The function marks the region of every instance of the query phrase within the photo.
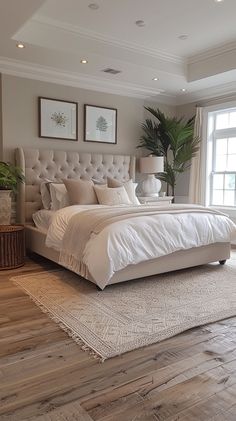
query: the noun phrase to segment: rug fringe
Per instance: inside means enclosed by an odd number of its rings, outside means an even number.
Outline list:
[[[64,331],[66,332],[68,336],[74,340],[80,347],[81,350],[88,353],[95,359],[102,363],[108,358],[104,357],[103,357],[94,350],[88,345],[84,341],[81,337],[77,335],[68,327],[56,316],[51,313],[44,304],[41,303],[37,298],[33,296],[27,291],[27,294],[32,301],[39,307],[41,311],[45,314],[54,322]],[[21,285],[19,285],[19,284],[15,278],[11,278],[10,280],[18,286],[18,287],[23,288],[25,292],[26,292],[25,288]]]

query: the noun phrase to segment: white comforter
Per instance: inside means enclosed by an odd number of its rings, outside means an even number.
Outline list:
[[[180,250],[207,245],[217,242],[229,242],[236,239],[236,227],[230,219],[223,215],[203,213],[168,214],[163,214],[148,216],[140,216],[138,225],[136,219],[128,219],[117,222],[107,227],[97,235],[92,234],[85,248],[83,256],[83,263],[85,263],[90,273],[98,285],[103,288],[108,284],[110,279],[114,273],[124,268],[130,264],[134,264],[166,255],[174,252]],[[91,206],[71,206],[57,211],[48,230],[46,241],[46,245],[60,251],[66,248],[66,244],[63,244],[63,237],[71,218],[77,213],[91,208]],[[79,242],[79,232],[75,232],[75,237]],[[101,209],[101,205],[94,205],[94,207],[99,206]]]

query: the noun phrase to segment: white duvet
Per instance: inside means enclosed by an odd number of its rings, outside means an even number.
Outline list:
[[[86,245],[83,255],[83,263],[85,263],[90,273],[98,285],[103,288],[107,285],[114,273],[124,268],[130,264],[135,264],[175,252],[175,251],[193,248],[211,244],[217,242],[229,242],[236,239],[236,227],[230,219],[223,215],[204,213],[194,213],[172,214],[167,213],[149,216],[141,216],[134,219],[127,219],[114,223],[104,229],[97,235],[92,234]],[[66,244],[63,244],[63,237],[72,216],[87,209],[101,207],[101,205],[79,206],[75,205],[60,210],[56,212],[48,231],[46,239],[46,245],[60,251],[66,248]],[[75,237],[79,242],[79,232],[75,232]]]

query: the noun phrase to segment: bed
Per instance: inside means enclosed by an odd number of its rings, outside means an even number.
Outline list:
[[[25,184],[20,186],[17,203],[17,210],[19,219],[21,223],[25,224],[27,249],[31,251],[47,258],[57,263],[61,263],[59,251],[46,246],[47,229],[50,225],[50,214],[49,217],[49,224],[43,229],[36,228],[31,216],[42,208],[42,204],[40,192],[40,183],[46,178],[57,180],[64,178],[73,178],[90,179],[94,178],[104,179],[108,176],[112,177],[117,180],[124,182],[131,178],[135,179],[135,157],[123,155],[96,154],[40,149],[26,149],[18,148],[16,151],[16,162],[23,169],[25,176]],[[88,273],[84,276],[89,280],[99,285],[102,289],[107,285],[138,278],[218,261],[224,263],[230,256],[230,240],[228,237],[226,241],[219,241],[197,247],[191,247],[184,250],[179,250],[160,257],[154,258],[134,264],[129,264],[125,267],[113,273],[105,285],[98,282],[95,278]]]

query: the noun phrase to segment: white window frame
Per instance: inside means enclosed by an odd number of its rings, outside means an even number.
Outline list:
[[[219,209],[226,212],[229,216],[236,220],[236,206],[216,205],[210,205],[211,201],[212,183],[212,173],[215,164],[214,159],[215,155],[213,149],[215,144],[214,131],[214,127],[210,127],[213,122],[211,124],[210,117],[215,113],[219,111],[226,112],[230,109],[236,109],[236,100],[231,102],[224,103],[218,104],[213,106],[205,107],[203,111],[203,139],[201,148],[202,163],[202,187],[201,185],[203,203],[207,206]],[[229,132],[234,137],[236,137],[236,128],[223,129],[217,130],[216,137],[228,137]],[[227,131],[227,136],[223,136],[224,133],[226,135]],[[232,173],[231,171],[228,173]]]

